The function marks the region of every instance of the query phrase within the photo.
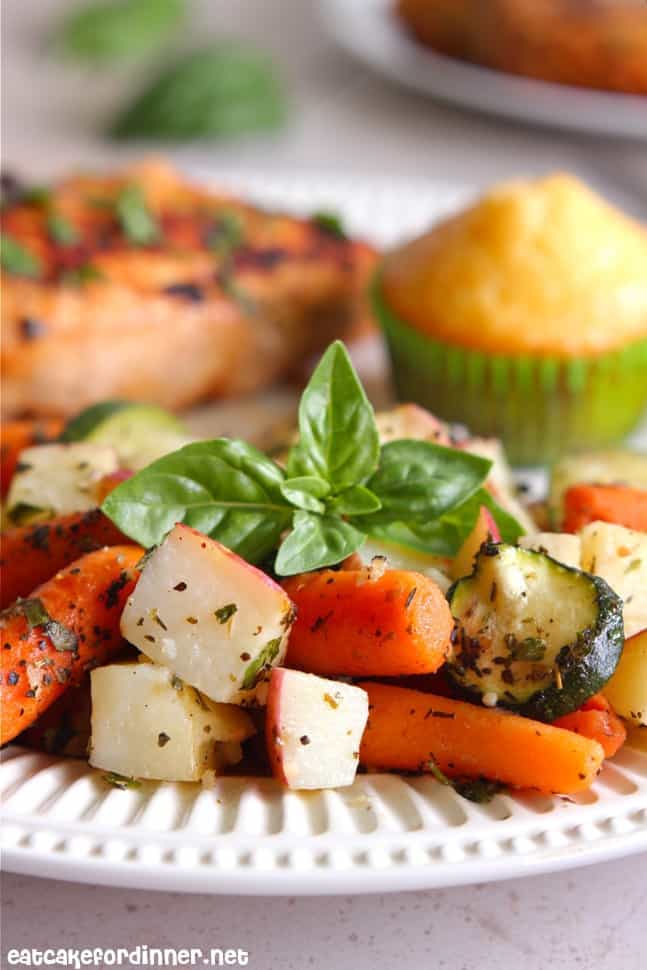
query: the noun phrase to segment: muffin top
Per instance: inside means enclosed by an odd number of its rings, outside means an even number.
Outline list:
[[[489,352],[546,354],[567,357],[597,354],[626,346],[647,336],[647,232],[571,176],[558,174],[539,180],[510,182],[495,188],[468,209],[436,225],[431,231],[386,256],[382,276],[382,295],[389,309],[405,323],[435,338],[465,347]]]

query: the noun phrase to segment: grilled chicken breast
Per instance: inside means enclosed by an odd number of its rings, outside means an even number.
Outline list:
[[[369,247],[347,240],[328,219],[299,219],[263,210],[189,184],[164,163],[148,162],[115,176],[76,176],[46,192],[15,189],[3,211],[2,416],[67,416],[98,400],[118,397],[153,401],[170,408],[181,408],[209,398],[233,396],[262,388],[295,370],[305,357],[322,349],[332,338],[348,336],[356,316],[358,290],[374,259]]]

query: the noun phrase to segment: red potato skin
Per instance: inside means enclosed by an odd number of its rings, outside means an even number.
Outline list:
[[[359,686],[369,693],[369,716],[360,751],[360,763],[369,768],[393,771],[425,772],[432,761],[448,777],[485,777],[516,788],[533,789],[547,793],[570,794],[590,788],[601,766],[605,753],[599,743],[568,731],[507,712],[487,708],[448,698],[372,682],[359,682]]]
[[[431,579],[413,571],[387,570],[378,579],[367,579],[367,569],[357,570],[324,570],[291,578],[282,583],[297,610],[297,618],[289,638],[286,666],[325,676],[341,675],[386,677],[433,673],[444,663],[448,652],[454,623],[446,600],[441,590]]]
[[[552,725],[569,730],[596,741],[602,746],[606,758],[612,758],[626,741],[627,734],[625,726],[622,721],[616,714],[607,699],[601,694],[597,694],[590,698],[578,709],[556,720]]]
[[[10,741],[28,727],[64,693],[68,687],[79,683],[87,670],[104,663],[124,647],[120,629],[120,619],[126,599],[133,589],[138,576],[137,565],[144,552],[139,546],[123,545],[98,550],[80,558],[34,591],[30,596],[40,600],[51,619],[59,622],[75,634],[77,642],[75,650],[58,650],[41,625],[30,628],[25,616],[7,612],[0,618],[1,670],[0,695],[2,706],[0,714],[0,744]]]
[[[9,529],[0,536],[0,606],[3,610],[19,597],[27,597],[34,588],[49,579],[62,569],[84,554],[108,546],[123,544],[128,541],[98,508],[87,512],[71,514],[33,525]]]
[[[600,485],[578,484],[568,489],[564,496],[564,531],[575,533],[591,522],[598,521],[621,525],[639,531],[647,531],[647,489],[640,489],[622,485]]]
[[[289,784],[284,772],[280,749],[280,704],[282,683],[285,675],[285,670],[281,668],[273,668],[271,672],[267,697],[265,731],[266,747],[267,754],[273,776],[284,785]]]
[[[0,494],[2,498],[6,496],[22,450],[33,445],[40,444],[56,439],[63,428],[63,421],[58,419],[44,419],[40,420],[17,420],[1,422],[0,431]]]

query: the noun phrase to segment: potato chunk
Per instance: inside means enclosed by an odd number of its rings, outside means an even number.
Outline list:
[[[89,762],[95,767],[129,777],[173,781],[198,781],[205,771],[219,771],[227,764],[240,759],[240,742],[255,732],[248,715],[238,707],[211,702],[176,677],[166,668],[152,663],[129,662],[97,668],[91,674],[92,717]]]

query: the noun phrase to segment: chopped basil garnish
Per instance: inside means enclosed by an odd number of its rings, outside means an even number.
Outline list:
[[[215,618],[222,624],[226,623],[237,611],[239,609],[235,603],[229,603],[214,611]]]
[[[52,211],[47,218],[47,229],[50,239],[55,243],[62,246],[71,246],[76,244],[79,239],[79,234],[75,226],[71,223],[66,218]]]
[[[120,790],[135,789],[141,787],[141,782],[135,779],[124,776],[114,772],[110,772],[102,776],[102,780],[109,785]]]
[[[121,190],[116,201],[116,211],[122,230],[132,244],[145,246],[152,244],[158,240],[160,232],[157,222],[148,207],[143,193],[138,185],[128,185]]]
[[[243,690],[251,690],[256,686],[264,671],[271,667],[279,652],[281,642],[281,638],[276,638],[269,641],[263,648],[257,657],[251,662],[247,668],[241,685]]]
[[[337,239],[344,240],[348,238],[340,216],[334,213],[323,211],[313,213],[311,220],[318,228]]]
[[[38,257],[7,233],[1,233],[0,238],[0,263],[3,269],[12,274],[34,278],[38,277],[41,273],[42,267]]]

